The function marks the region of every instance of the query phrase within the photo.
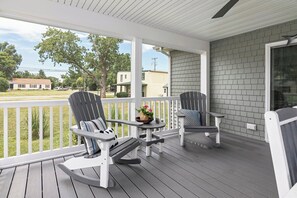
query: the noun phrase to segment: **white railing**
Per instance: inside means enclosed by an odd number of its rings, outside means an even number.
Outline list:
[[[0,162],[6,159],[13,159],[11,163],[16,162],[14,159],[28,160],[35,154],[35,158],[42,158],[60,155],[67,153],[76,152],[82,148],[80,137],[73,135],[70,128],[75,122],[67,100],[55,100],[43,101],[18,101],[0,102]],[[174,129],[178,127],[178,123],[174,112],[179,108],[179,97],[155,97],[153,98],[142,98],[142,103],[150,105],[153,110],[155,118],[159,118],[166,122],[166,130]],[[106,118],[113,119],[134,120],[131,116],[131,104],[134,98],[118,98],[114,99],[102,99]],[[125,125],[116,124],[113,126],[119,138],[130,136],[129,127]]]
[[[175,113],[180,107],[179,97],[151,97],[149,98],[142,98],[142,102],[143,106],[145,104],[149,105],[152,109],[154,113],[155,118],[159,118],[163,121],[167,123],[166,126],[166,128],[167,130],[174,129],[178,128],[178,122]]]

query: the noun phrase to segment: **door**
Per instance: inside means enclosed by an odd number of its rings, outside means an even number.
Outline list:
[[[297,106],[297,40],[294,40],[291,45],[287,46],[287,40],[266,44],[265,49],[265,111],[276,110],[280,108],[287,107]],[[264,139],[268,142],[267,132]]]
[[[292,107],[297,105],[297,45],[292,45],[290,46],[285,46],[275,47],[271,48],[271,70],[270,79],[271,77],[270,86],[270,110],[276,110],[280,108],[287,107]]]

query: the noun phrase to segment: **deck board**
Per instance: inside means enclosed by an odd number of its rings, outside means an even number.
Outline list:
[[[72,181],[68,175],[64,173],[61,169],[57,168],[56,167],[56,172],[58,185],[61,198],[62,197],[69,198],[73,197],[77,197]],[[54,165],[57,166],[57,164],[65,162],[63,158],[56,158],[58,159],[54,159]]]
[[[60,196],[59,193],[58,186],[56,178],[55,168],[53,162],[53,160],[42,161],[42,186],[43,198],[59,197]]]
[[[12,168],[1,170],[0,181],[0,192],[1,192],[0,196],[1,198],[5,198],[8,197],[10,188],[11,186],[11,184],[14,174],[16,168],[14,168],[16,167]]]
[[[156,157],[150,158],[146,158],[145,156],[145,152],[142,151],[138,153],[140,154],[138,155],[142,157],[142,160],[145,160],[156,168],[161,171],[167,175],[172,179],[176,181],[182,186],[193,194],[199,197],[214,197],[214,196],[202,188],[198,185],[196,185],[190,181],[189,182],[188,178],[177,170],[174,170],[174,168],[172,168],[172,164],[162,163],[162,160],[158,160],[154,158]],[[157,158],[162,158],[158,156]],[[223,194],[222,197],[224,197]]]
[[[0,170],[0,198],[5,197],[40,197],[87,198],[91,197],[110,198],[147,197],[157,198],[166,197],[172,198],[183,197],[212,197],[227,198],[231,197],[238,198],[261,198],[267,197],[272,198],[277,197],[277,192],[272,163],[268,144],[263,142],[249,139],[230,134],[224,134],[221,139],[222,143],[221,148],[209,149],[204,149],[188,143],[185,147],[180,147],[177,137],[166,139],[163,148],[163,154],[155,154],[154,152],[150,158],[145,156],[144,148],[137,153],[143,162],[139,165],[114,165],[110,167],[110,177],[116,181],[116,187],[106,189],[98,188],[86,185],[72,179],[57,167],[58,164],[72,157],[68,156],[7,169]],[[81,169],[76,171],[89,176],[98,177],[99,167]]]
[[[163,197],[156,189],[152,187],[150,183],[149,183],[141,177],[131,169],[125,165],[117,165],[117,166],[122,172],[127,177],[128,177],[131,182],[145,195],[149,198],[161,198]]]
[[[177,144],[177,140],[169,140],[165,146],[170,147],[170,150],[173,150],[178,153],[179,156],[185,158],[185,163],[187,159],[195,161],[197,162],[191,163],[192,167],[196,168],[200,167],[207,174],[212,176],[212,177],[217,179],[224,183],[229,183],[230,186],[234,186],[237,189],[241,189],[239,190],[248,196],[252,194],[256,197],[260,197],[264,195],[268,197],[276,197],[276,195],[270,193],[270,191],[266,191],[257,185],[262,185],[254,181],[250,181],[249,178],[245,178],[236,172],[241,172],[241,170],[244,166],[238,168],[236,164],[231,161],[224,160],[224,156],[227,156],[227,154],[231,154],[231,152],[223,151],[219,153],[222,155],[213,155],[213,153],[218,153],[220,149],[216,149],[206,150],[198,148],[195,148],[196,150],[194,153],[193,150],[194,148],[187,148],[184,150],[179,148]],[[255,176],[261,177],[266,174],[260,173]],[[271,174],[275,174],[272,171]],[[225,148],[220,148],[223,150]],[[255,164],[256,167],[256,161]]]
[[[23,198],[25,195],[26,185],[27,181],[28,165],[22,165],[24,166],[20,166],[16,167],[15,173],[13,179],[11,186],[10,192],[8,197],[11,198]]]
[[[149,183],[159,192],[165,197],[176,198],[181,197],[176,193],[168,186],[156,177],[149,172],[149,171],[144,168],[140,166],[131,166],[130,168],[135,171],[138,175],[144,179]]]
[[[33,197],[36,198],[41,198],[42,196],[42,188],[41,183],[42,185],[41,170],[41,163],[39,162],[37,163],[33,163],[29,165],[28,179],[27,183],[26,192],[26,197],[29,198]]]
[[[110,169],[111,174],[113,178],[117,181],[118,184],[122,187],[129,197],[134,197],[143,198],[147,197],[131,182],[129,178],[124,175],[117,166],[111,166]]]

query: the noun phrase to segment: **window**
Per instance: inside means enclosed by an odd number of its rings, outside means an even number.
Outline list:
[[[123,82],[123,75],[121,73],[120,78],[120,82]]]
[[[125,74],[125,79],[127,79],[127,74]]]
[[[145,80],[145,73],[143,71],[142,76],[142,80]]]
[[[26,88],[26,85],[24,84],[18,84],[18,88]]]
[[[30,88],[37,88],[37,85],[35,84],[30,84]]]
[[[45,88],[49,89],[50,87],[50,85],[45,85]]]

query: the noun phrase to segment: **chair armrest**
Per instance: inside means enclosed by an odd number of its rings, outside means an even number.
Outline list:
[[[70,127],[70,129],[77,135],[82,136],[88,138],[92,138],[97,139],[103,142],[107,142],[115,139],[114,134],[95,133],[89,132],[79,129],[78,129],[77,125]]]
[[[177,117],[182,118],[183,117],[187,117],[184,115],[185,114],[180,111],[177,111],[176,114]]]
[[[297,196],[297,182],[289,191],[285,196],[285,198],[296,198]]]
[[[210,115],[215,117],[218,118],[222,118],[225,116],[222,114],[211,112],[206,112],[206,113],[210,114]]]
[[[143,123],[134,121],[119,120],[113,119],[109,119],[105,121],[107,122],[118,123],[122,124],[126,124],[132,126],[139,126],[143,125]]]

